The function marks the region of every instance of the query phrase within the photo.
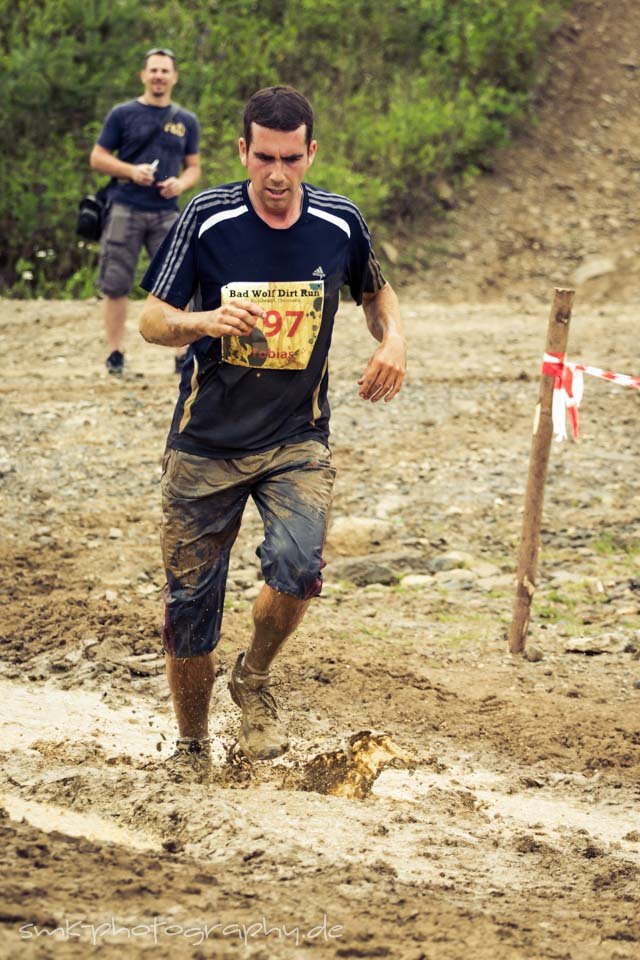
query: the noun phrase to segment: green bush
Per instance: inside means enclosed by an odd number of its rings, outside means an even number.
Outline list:
[[[128,0],[0,0],[0,138],[6,146],[4,188],[0,193],[0,290],[22,296],[87,296],[94,288],[96,247],[80,243],[74,232],[76,207],[82,192],[105,181],[88,170],[88,155],[111,105],[138,95],[140,60],[148,46],[166,44],[179,53],[181,75],[175,98],[199,115],[202,131],[203,178],[199,188],[243,176],[236,147],[243,104],[257,88],[277,82],[291,83],[309,96],[317,116],[318,156],[312,172],[314,183],[353,197],[371,221],[407,216],[429,203],[433,181],[438,176],[467,179],[490,162],[491,152],[507,141],[514,124],[523,121],[540,75],[541,55],[569,0],[405,0],[392,5],[363,0],[200,0],[152,6]]]

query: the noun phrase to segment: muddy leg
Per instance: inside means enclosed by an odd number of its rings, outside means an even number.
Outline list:
[[[208,737],[208,721],[209,707],[215,676],[215,658],[213,652],[201,656],[186,658],[167,657],[167,678],[172,697],[180,735],[184,738],[202,739]]]
[[[310,601],[302,600],[287,594],[277,592],[265,584],[255,602],[253,609],[254,631],[252,640],[243,662],[243,671],[260,674],[266,674],[275,656],[286,639],[301,622]]]

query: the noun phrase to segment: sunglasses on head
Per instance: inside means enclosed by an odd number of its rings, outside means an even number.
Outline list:
[[[152,48],[145,53],[144,58],[145,62],[150,57],[153,55],[162,55],[169,56],[175,63],[176,57],[175,53],[171,50],[166,48]]]

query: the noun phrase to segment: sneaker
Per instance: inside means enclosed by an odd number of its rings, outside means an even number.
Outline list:
[[[183,738],[178,738],[176,742],[176,749],[166,762],[167,768],[173,780],[179,782],[184,780],[202,782],[207,779],[211,771],[210,738],[199,739]]]
[[[268,674],[259,674],[242,677],[241,673],[244,654],[240,654],[233,669],[228,687],[232,698],[242,711],[242,721],[238,741],[242,750],[250,759],[259,760],[273,759],[284,753],[289,747],[288,738],[283,724],[279,717],[277,704],[268,686]]]
[[[124,367],[124,357],[123,353],[115,349],[108,357],[106,361],[106,366],[109,374],[116,375],[122,375]]]

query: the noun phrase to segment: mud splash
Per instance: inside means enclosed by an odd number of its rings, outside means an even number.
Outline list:
[[[373,785],[383,770],[390,766],[403,768],[415,766],[415,762],[385,734],[362,731],[349,738],[347,748],[316,756],[304,766],[299,789],[351,799],[363,799],[370,795]]]

